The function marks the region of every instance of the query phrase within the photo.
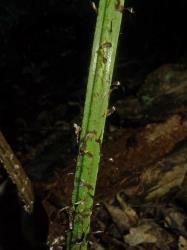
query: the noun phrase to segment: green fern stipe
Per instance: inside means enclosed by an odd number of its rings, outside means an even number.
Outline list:
[[[120,29],[122,14],[124,7],[124,0],[100,0],[92,53],[88,81],[82,126],[80,138],[79,152],[75,176],[74,187],[72,198],[73,218],[73,227],[68,238],[67,249],[74,250],[86,250],[88,244],[87,240],[90,227],[90,219],[92,212],[94,194],[97,179],[98,167],[100,159],[100,148],[102,143],[108,104],[110,89],[117,46]]]

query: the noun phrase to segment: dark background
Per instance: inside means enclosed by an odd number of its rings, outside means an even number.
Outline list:
[[[96,15],[91,6],[91,1],[81,0],[74,1],[62,0],[0,0],[0,128],[10,144],[22,161],[31,179],[43,180],[50,177],[53,172],[53,166],[64,160],[63,155],[71,154],[74,150],[73,123],[81,121],[82,108],[84,101],[85,89]],[[134,7],[135,15],[125,11],[122,26],[114,74],[114,80],[120,80],[122,85],[119,90],[111,98],[111,103],[120,98],[122,99],[131,94],[135,94],[140,85],[147,74],[162,64],[171,63],[187,63],[186,33],[187,17],[187,0],[181,1],[161,0],[154,1],[147,0],[133,1],[126,1],[126,7]],[[35,232],[37,227],[33,222],[24,223],[30,221],[20,210],[20,206],[15,194],[15,190],[9,189],[8,194],[1,194],[0,201],[0,214],[1,220],[0,225],[3,237],[0,241],[1,249],[45,249],[40,246],[33,246],[32,242],[39,240]],[[43,148],[33,156],[28,157],[33,148],[44,144]],[[31,236],[27,237],[23,231],[29,231],[27,224],[31,225]],[[115,116],[110,120],[118,126],[118,120]],[[54,134],[56,139],[50,139]]]
[[[39,113],[46,109],[50,109],[59,104],[66,103],[76,91],[85,87],[88,68],[95,21],[96,16],[91,7],[90,1],[46,0],[30,0],[26,1],[18,0],[1,0],[0,7],[0,120],[0,126],[4,133],[8,136],[9,140],[15,143],[20,124],[18,118],[24,120],[30,128]],[[123,21],[115,73],[115,77],[122,81],[125,76],[131,74],[133,78],[140,70],[147,73],[149,71],[163,63],[174,62],[181,60],[185,60],[186,48],[186,26],[187,20],[186,9],[187,1],[172,1],[166,0],[150,1],[146,0],[138,1],[127,1],[126,6],[133,6],[136,14],[132,15],[126,11]],[[123,66],[132,61],[136,62],[127,69]]]

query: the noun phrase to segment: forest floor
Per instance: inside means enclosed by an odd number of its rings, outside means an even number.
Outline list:
[[[113,125],[111,120],[107,125],[105,138],[103,146],[92,221],[92,227],[89,239],[91,249],[187,249],[186,212],[186,197],[187,145],[186,141],[187,133],[186,100],[185,91],[187,87],[186,66],[176,65],[171,64],[162,66],[148,75],[136,94],[125,99],[121,99],[116,102],[118,121],[122,127]],[[56,163],[55,173],[49,181],[34,180],[35,191],[39,193],[49,218],[50,225],[48,239],[48,243],[52,245],[54,250],[65,243],[65,233],[69,228],[70,224],[71,198],[76,161],[76,135],[72,133],[72,143],[75,147],[75,153],[64,154],[64,164],[61,165],[60,160]],[[47,164],[51,157],[55,163],[61,151],[54,150],[47,151]],[[54,138],[57,142],[52,144],[57,149],[69,144],[69,140],[61,142],[57,134]],[[33,150],[36,155],[37,146]],[[45,172],[47,167],[44,160]],[[41,149],[41,143],[37,148]]]

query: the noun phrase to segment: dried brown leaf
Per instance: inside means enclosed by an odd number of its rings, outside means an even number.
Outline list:
[[[149,220],[143,222],[138,226],[130,229],[130,233],[124,236],[124,241],[130,245],[131,246],[137,246],[140,244],[145,244],[150,243],[148,244],[153,244],[159,249],[166,249],[164,250],[170,249],[170,244],[172,244],[174,240],[171,235],[157,224]]]

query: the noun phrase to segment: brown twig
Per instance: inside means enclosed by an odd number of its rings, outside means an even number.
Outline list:
[[[0,161],[3,165],[10,177],[13,183],[17,186],[18,192],[19,195],[24,204],[24,209],[30,213],[31,213],[33,209],[34,200],[34,196],[31,182],[25,172],[22,166],[22,165],[15,155],[13,151],[9,145],[1,132],[0,133]]]

